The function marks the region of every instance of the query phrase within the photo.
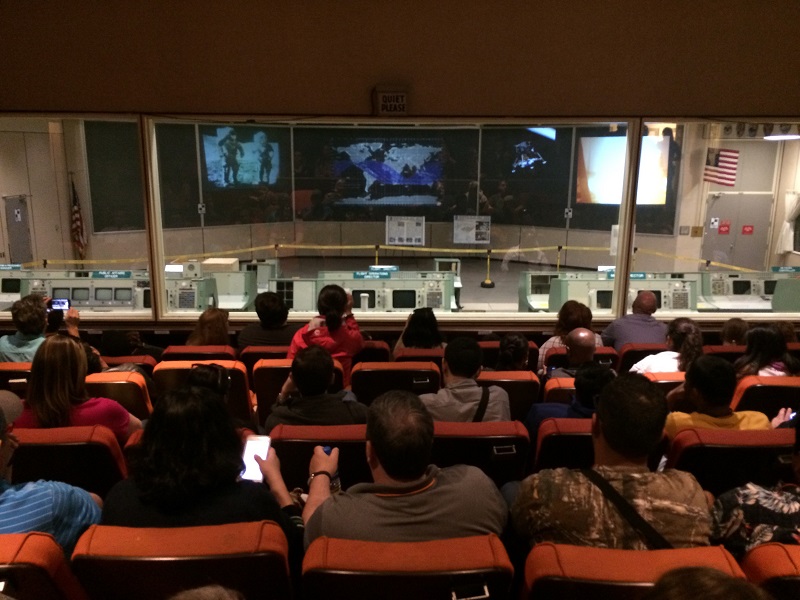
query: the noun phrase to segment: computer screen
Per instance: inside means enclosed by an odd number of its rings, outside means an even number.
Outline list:
[[[112,288],[95,288],[95,301],[111,301],[113,298],[113,293]]]
[[[70,288],[52,288],[52,297],[56,299],[63,298],[70,298]]]
[[[90,298],[90,292],[89,288],[73,288],[71,297],[73,301],[88,301]]]
[[[353,303],[353,307],[361,309],[362,308],[375,308],[375,290],[352,290]],[[367,306],[362,306],[362,297],[363,293],[367,295]]]
[[[733,295],[747,295],[751,293],[751,280],[735,280],[732,282],[733,288]]]
[[[3,278],[0,284],[0,291],[3,293],[20,293],[21,289],[21,279],[17,278]]]
[[[597,290],[597,308],[602,309],[608,309],[612,308],[612,302],[613,290]]]
[[[416,308],[416,299],[417,297],[416,290],[410,289],[412,290],[393,290],[392,295],[392,306],[396,309],[412,309]]]
[[[114,300],[128,302],[132,300],[132,290],[129,288],[116,288],[114,291]]]
[[[775,280],[766,280],[762,283],[764,283],[764,295],[774,295],[775,288],[777,281]]]

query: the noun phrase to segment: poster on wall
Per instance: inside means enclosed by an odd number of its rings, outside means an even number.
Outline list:
[[[385,241],[386,245],[405,246],[425,246],[425,217],[412,217],[386,216],[386,226]]]
[[[453,222],[453,242],[459,244],[489,244],[491,231],[491,216],[478,216],[456,215]]]

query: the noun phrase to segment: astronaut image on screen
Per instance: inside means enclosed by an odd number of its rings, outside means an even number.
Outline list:
[[[518,171],[526,169],[533,170],[537,163],[545,164],[548,162],[535,149],[532,143],[528,141],[524,141],[515,145],[515,153],[516,153],[511,172],[514,173]]]
[[[271,185],[275,183],[279,174],[278,155],[278,143],[271,141],[266,128],[257,126],[200,126],[205,170],[205,187],[210,189]]]
[[[238,140],[236,130],[232,128],[219,141],[220,156],[223,166],[223,184],[234,185],[238,182],[239,163],[238,157],[244,157],[244,150],[242,145]]]

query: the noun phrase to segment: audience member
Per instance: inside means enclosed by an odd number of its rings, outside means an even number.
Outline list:
[[[722,345],[744,345],[745,341],[745,337],[749,328],[749,324],[741,318],[731,318],[724,323],[721,332],[721,339]]]
[[[169,598],[168,600],[245,600],[245,598],[240,592],[217,585],[210,585],[183,591]]]
[[[32,362],[36,352],[45,339],[44,333],[47,323],[47,317],[46,306],[41,295],[31,294],[13,303],[11,310],[11,317],[17,331],[13,334],[0,337],[0,361],[9,362]]]
[[[746,348],[744,354],[733,363],[739,378],[751,375],[768,376],[778,376],[795,375],[800,373],[800,361],[788,353],[785,338],[776,326],[772,325],[765,327],[755,327],[749,330],[746,336]]]
[[[695,359],[703,354],[703,345],[702,332],[696,323],[691,319],[682,317],[672,320],[667,328],[666,341],[668,350],[655,354],[647,356],[629,368],[631,372],[639,373],[652,372],[659,373],[686,371]]]
[[[575,377],[575,392],[571,403],[551,402],[533,403],[525,420],[525,424],[529,432],[532,447],[536,447],[540,425],[547,418],[590,418],[595,412],[596,401],[605,386],[613,380],[616,375],[610,368],[594,363],[587,363],[578,368]]]
[[[364,342],[358,325],[352,313],[352,296],[338,285],[326,285],[319,293],[317,304],[319,316],[313,318],[308,324],[297,331],[292,340],[287,358],[293,359],[300,349],[310,346],[320,346],[328,350],[330,354],[342,364],[345,387],[349,386],[353,356],[363,348]]]
[[[301,325],[287,323],[289,310],[279,295],[273,292],[264,292],[257,295],[255,301],[255,310],[259,319],[259,323],[253,323],[246,326],[241,330],[238,336],[238,349],[242,350],[249,346],[288,346],[291,342],[293,337]]]
[[[0,534],[38,531],[52,535],[69,557],[79,537],[89,525],[100,522],[100,497],[62,482],[40,481],[11,485],[7,479],[14,452],[18,446],[18,441],[10,432],[4,412],[0,411]]]
[[[193,346],[216,345],[230,345],[230,340],[228,329],[228,311],[217,308],[208,308],[200,315],[197,325],[186,341],[186,345]]]
[[[766,488],[754,483],[747,484],[724,493],[717,498],[712,510],[713,525],[712,530],[712,540],[716,543],[720,543],[736,557],[740,559],[750,550],[761,544],[771,542],[796,545],[800,542],[800,487],[795,484],[780,484],[771,488]],[[800,419],[795,418],[793,422],[795,429],[795,443],[791,460],[795,483],[800,481],[800,430],[798,426]]]
[[[527,371],[529,368],[528,362],[529,354],[529,346],[527,338],[524,335],[515,333],[509,333],[504,335],[500,341],[499,346],[498,358],[495,367],[495,371]]]
[[[663,343],[667,332],[666,324],[659,322],[652,315],[657,311],[657,299],[653,291],[640,291],[632,304],[632,313],[623,316],[615,320],[607,326],[601,335],[603,342],[606,346],[613,346],[618,353],[624,345],[630,343]]]
[[[596,347],[595,342],[595,338],[596,334],[589,330],[584,328],[575,328],[566,337],[565,342],[568,364],[566,367],[558,367],[548,374],[550,378],[574,378],[579,367],[593,362]]]
[[[278,424],[299,425],[337,425],[366,423],[367,407],[357,401],[352,392],[344,390],[334,394],[327,393],[328,388],[334,381],[334,364],[331,355],[325,348],[318,346],[310,346],[299,351],[293,360],[290,373],[266,422],[265,428],[268,433]]]
[[[592,322],[592,312],[587,306],[574,300],[567,300],[559,310],[557,321],[554,330],[555,335],[549,338],[540,348],[537,366],[537,373],[544,376],[544,361],[549,350],[566,346],[566,337],[573,329],[580,328],[591,330]],[[594,333],[596,346],[603,346],[603,341],[600,335]]]
[[[705,493],[692,475],[672,469],[652,473],[647,466],[648,455],[656,449],[662,438],[667,409],[663,393],[656,384],[637,374],[623,374],[603,388],[592,419],[592,437],[594,449],[595,471],[623,496],[648,523],[674,547],[704,546],[709,544],[710,516]],[[521,484],[511,509],[512,522],[517,534],[534,543],[546,541],[570,544],[623,549],[648,549],[649,543],[642,539],[593,480],[590,470],[561,469],[541,471],[525,479]],[[503,491],[513,496],[513,485]]]
[[[684,401],[695,408],[692,412],[671,412],[667,418],[665,428],[667,435],[672,439],[680,430],[697,427],[704,428],[739,430],[750,429],[769,429],[772,425],[764,413],[756,411],[733,411],[730,406],[737,383],[735,370],[731,363],[719,357],[703,355],[693,361],[686,372],[684,387]]]
[[[160,361],[164,349],[159,347],[148,344],[142,341],[139,331],[134,331],[112,330],[108,329],[103,332],[101,339],[100,347],[102,355],[111,357],[126,356],[145,355],[152,356],[156,361]]]
[[[466,337],[460,337],[451,341],[444,350],[443,371],[444,387],[436,393],[422,394],[420,398],[436,421],[510,421],[510,406],[507,392],[498,386],[481,386],[475,381],[481,372],[482,352],[476,340]]]
[[[772,600],[772,596],[762,589],[746,580],[734,577],[717,569],[706,567],[684,567],[669,571],[660,577],[651,591],[644,596],[644,600],[682,600],[693,597],[705,600]]]
[[[13,423],[18,427],[48,428],[74,426],[102,425],[107,427],[115,434],[122,447],[131,434],[142,427],[141,421],[126,410],[116,401],[103,397],[89,398],[86,391],[85,380],[87,373],[87,363],[86,354],[80,342],[69,336],[56,335],[48,338],[42,343],[33,360],[27,391],[27,398],[21,415]]]
[[[780,321],[775,321],[773,325],[780,331],[784,338],[787,344],[792,343],[797,343],[798,341],[797,335],[794,326],[792,322],[783,320],[778,320]]]
[[[419,541],[502,533],[507,519],[507,509],[502,497],[492,481],[479,468],[463,465],[441,468],[429,464],[433,439],[433,419],[415,394],[405,391],[391,391],[380,396],[368,407],[366,457],[375,482],[357,484],[345,492],[334,495],[330,493],[330,475],[338,470],[338,448],[327,455],[320,446],[316,447],[309,468],[312,475],[309,485],[309,497],[302,515],[306,523],[305,537],[306,545],[320,536],[372,541],[395,542]]]
[[[442,337],[439,331],[437,320],[433,311],[431,308],[417,308],[409,315],[402,333],[394,347],[394,352],[404,348],[419,348],[424,349],[443,348],[445,345]]]

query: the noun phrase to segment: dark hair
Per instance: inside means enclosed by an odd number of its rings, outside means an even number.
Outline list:
[[[598,420],[605,439],[609,447],[627,458],[637,460],[645,457],[654,450],[661,440],[668,411],[664,393],[659,386],[642,375],[634,373],[626,373],[617,377],[605,386],[601,393],[597,407]]]
[[[291,369],[292,378],[297,388],[303,396],[313,396],[325,393],[330,384],[334,370],[334,363],[331,355],[325,348],[318,346],[309,346],[298,351],[292,362]]]
[[[608,367],[595,363],[589,362],[579,367],[575,376],[575,396],[578,403],[587,408],[594,409],[598,398],[607,384],[608,384],[616,377],[616,373]]]
[[[255,310],[263,328],[274,328],[282,325],[287,321],[288,315],[288,309],[279,295],[273,292],[264,292],[257,295],[255,301]]]
[[[236,590],[230,589],[217,585],[209,585],[201,587],[183,591],[169,598],[168,600],[245,600],[245,596]]]
[[[746,337],[746,347],[745,354],[737,359],[733,364],[739,378],[749,375],[755,375],[763,368],[775,362],[783,362],[788,372],[793,374],[800,371],[800,366],[795,358],[787,352],[787,347],[785,339],[781,332],[774,326],[756,327],[749,330]]]
[[[347,304],[347,294],[343,288],[337,285],[325,285],[318,295],[317,308],[319,314],[325,318],[325,322],[328,330],[332,332],[337,330],[341,327],[343,314]]]
[[[99,373],[103,371],[102,364],[99,356],[90,344],[81,341],[80,342],[86,356],[87,362],[87,376],[95,373]]]
[[[197,324],[194,330],[187,340],[186,345],[228,345],[230,342],[228,331],[228,311],[223,309],[215,308],[207,308],[200,316]]]
[[[45,339],[38,349],[32,362],[27,391],[27,402],[41,427],[46,428],[70,426],[70,407],[83,403],[87,398],[85,383],[87,372],[87,363],[86,354],[80,342],[68,335],[54,335]]]
[[[527,338],[523,334],[508,333],[500,340],[498,358],[495,369],[499,371],[508,370],[526,370],[529,351]]]
[[[47,322],[47,311],[42,296],[35,294],[30,294],[14,302],[11,308],[11,312],[12,320],[17,330],[21,333],[31,335],[44,333]]]
[[[715,407],[729,406],[734,394],[737,383],[736,372],[732,364],[728,361],[716,356],[703,355],[694,360],[686,372],[685,378],[686,384],[698,391],[708,405]]]
[[[403,345],[408,348],[437,348],[441,346],[443,340],[438,328],[438,323],[432,308],[417,308],[412,313],[402,336]]]
[[[796,332],[793,324],[788,321],[780,320],[773,323],[773,324],[776,329],[781,332],[784,338],[787,343],[795,343],[798,341]]]
[[[574,300],[568,300],[563,304],[558,313],[558,317],[554,329],[554,334],[562,337],[562,341],[565,336],[574,329],[579,328],[591,329],[593,316],[591,311],[586,305]]]
[[[445,347],[444,354],[444,359],[447,363],[450,372],[457,376],[464,377],[473,377],[480,368],[482,364],[482,351],[478,343],[475,339],[468,337],[459,337],[454,339]]]
[[[401,390],[395,390],[384,393],[374,400],[369,408],[367,416],[366,437],[370,442],[381,465],[390,477],[400,480],[412,480],[421,477],[429,464],[434,432],[433,418],[417,395],[412,392]]]
[[[217,394],[220,398],[224,398],[229,391],[231,386],[231,378],[229,370],[221,365],[213,364],[194,364],[187,377],[186,384],[191,387],[200,387],[205,388]]]
[[[731,318],[724,323],[721,332],[721,339],[723,343],[726,343],[738,345],[743,345],[749,326],[747,322],[740,318]]]
[[[672,349],[679,354],[678,361],[678,371],[686,371],[695,359],[703,354],[703,345],[702,332],[695,322],[689,318],[682,317],[673,320],[669,323],[667,331],[667,337],[672,341]]]
[[[242,443],[225,406],[211,390],[201,387],[184,387],[166,393],[155,406],[141,439],[141,443],[131,448],[129,456],[131,472],[141,493],[142,500],[166,510],[184,510],[187,504],[201,501],[206,493],[234,484],[243,468],[241,456]]]
[[[2,407],[0,407],[0,441],[5,442],[7,438],[7,434],[8,424],[6,416],[4,411]]]
[[[769,593],[744,579],[734,577],[717,569],[706,567],[683,567],[669,571],[660,577],[653,588],[645,595],[645,600],[683,600],[689,597],[701,598],[705,600],[772,600]]]

